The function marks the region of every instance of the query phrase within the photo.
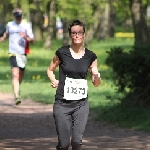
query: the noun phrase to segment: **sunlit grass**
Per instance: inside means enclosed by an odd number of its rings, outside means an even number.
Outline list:
[[[150,111],[148,109],[138,108],[123,108],[118,106],[119,102],[118,97],[123,97],[116,92],[116,87],[111,79],[112,73],[113,73],[111,68],[105,64],[105,61],[109,50],[113,47],[122,46],[126,51],[130,50],[133,44],[133,38],[112,38],[105,41],[99,41],[95,40],[90,44],[88,48],[96,53],[98,60],[98,69],[101,74],[102,82],[100,86],[96,88],[92,85],[91,80],[89,75],[88,78],[88,94],[90,107],[91,111],[96,112],[98,120],[107,121],[111,123],[116,123],[121,126],[129,127],[135,129],[140,129],[150,131],[150,121],[148,117],[150,115]],[[21,85],[21,94],[23,98],[28,99],[26,98],[42,103],[50,104],[54,103],[56,89],[51,88],[50,82],[47,76],[46,71],[48,66],[54,55],[56,50],[61,46],[61,41],[53,41],[52,48],[51,50],[47,50],[43,48],[43,42],[38,42],[31,46],[31,51],[28,56],[28,60],[25,74],[24,79]],[[12,93],[11,78],[11,73],[9,64],[8,59],[8,41],[1,43],[0,52],[0,92],[8,93]],[[58,68],[56,71],[56,76],[58,76]]]
[[[48,66],[54,55],[56,50],[61,46],[61,41],[54,41],[53,44],[53,49],[49,50],[45,50],[43,47],[43,42],[39,42],[32,45],[31,46],[31,50],[29,55],[28,56],[28,60],[25,74],[24,79],[21,86],[21,90],[22,96],[27,98],[27,97],[39,102],[41,101],[45,103],[53,103],[54,101],[55,89],[51,89],[50,82],[47,76],[46,71]],[[114,93],[115,88],[113,84],[109,79],[111,75],[111,68],[108,67],[105,63],[105,59],[107,55],[106,51],[110,50],[111,46],[117,46],[115,45],[118,44],[118,40],[121,45],[125,44],[123,40],[121,39],[109,39],[106,41],[98,41],[94,40],[88,48],[96,53],[98,58],[98,68],[101,74],[102,82],[100,87],[96,88],[94,88],[91,82],[90,78],[88,78],[89,90],[89,100],[91,104],[91,107],[101,103],[108,103],[107,97],[108,97]],[[1,74],[0,72],[1,77],[0,84],[1,82],[0,91],[5,92],[11,92],[12,94],[11,80],[11,76],[10,67],[8,61],[8,52],[7,47],[8,41],[6,41],[1,48],[0,55],[2,59],[0,61],[1,67],[0,65]],[[126,39],[128,44],[125,45],[132,46],[133,41],[128,42],[128,39]],[[57,77],[58,73],[56,70],[56,75]]]

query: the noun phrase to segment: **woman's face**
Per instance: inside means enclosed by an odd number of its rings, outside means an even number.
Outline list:
[[[72,39],[72,43],[76,44],[80,44],[83,43],[84,38],[85,34],[82,26],[76,25],[77,26],[73,26],[71,29],[70,38]]]

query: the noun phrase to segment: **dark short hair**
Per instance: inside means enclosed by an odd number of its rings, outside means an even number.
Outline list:
[[[79,20],[75,20],[69,25],[68,30],[70,35],[71,33],[71,28],[74,26],[78,25],[83,27],[84,33],[85,31],[85,27],[84,23]]]

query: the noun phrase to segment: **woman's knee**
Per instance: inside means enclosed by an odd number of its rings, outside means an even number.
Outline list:
[[[68,150],[68,148],[61,148],[58,144],[56,147],[56,150]]]
[[[71,143],[72,147],[72,150],[81,150],[82,144],[82,142],[73,142]]]
[[[81,134],[78,138],[77,136],[74,138],[72,138],[71,142],[72,148],[72,150],[80,150],[82,145],[82,137]]]
[[[60,149],[57,150],[68,150],[70,145],[70,143],[66,144],[68,143],[63,143],[60,145]]]
[[[57,146],[57,150],[68,150],[70,145],[70,140],[65,139],[65,137],[61,139],[59,139],[59,142]]]

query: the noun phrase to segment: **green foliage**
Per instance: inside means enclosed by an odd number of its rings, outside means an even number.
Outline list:
[[[31,52],[28,56],[28,60],[26,68],[25,76],[23,82],[21,86],[22,95],[24,98],[28,98],[46,103],[51,103],[54,101],[55,89],[51,88],[49,80],[46,73],[46,70],[56,50],[61,46],[62,46],[62,41],[60,40],[55,40],[53,41],[52,42],[52,49],[50,50],[45,50],[43,47],[43,41],[39,42],[35,42],[31,47]],[[111,47],[119,43],[120,45],[125,46],[125,41],[129,44],[127,45],[132,45],[133,41],[128,39],[124,40],[116,39],[109,39],[106,41],[101,42],[94,40],[90,45],[89,49],[94,51],[97,54],[98,58],[98,68],[101,73],[102,79],[103,80],[99,90],[94,88],[92,84],[89,84],[89,89],[94,89],[89,91],[90,92],[89,94],[91,98],[92,104],[95,105],[96,103],[92,101],[92,100],[101,98],[99,99],[102,100],[106,98],[104,97],[110,97],[112,94],[115,88],[111,80],[110,79],[111,73],[111,69],[107,67],[105,63],[105,59],[107,55],[106,51],[110,49],[110,47]],[[11,81],[11,73],[9,64],[8,59],[8,41],[1,43],[0,54],[1,58],[0,63],[0,71],[1,69],[0,78],[1,76],[0,82],[1,86],[0,87],[0,91],[3,92],[12,92]],[[105,94],[103,96],[97,95],[95,94],[95,90],[97,90],[103,93]],[[88,78],[88,82],[91,83],[90,75]],[[56,71],[56,76],[58,76],[58,71]],[[101,102],[99,101],[97,100],[97,102]]]
[[[124,51],[124,49],[120,47],[115,47],[111,49],[112,50],[108,52],[109,54],[106,60],[106,64],[107,64],[112,67],[114,73],[113,74],[113,79],[116,84],[118,87],[118,92],[124,92],[125,96],[122,100],[122,104],[144,106],[150,106],[150,69],[149,71],[150,65],[150,60],[149,56],[150,56],[149,46],[139,46],[137,47],[133,47],[133,49],[129,51]]]
[[[58,9],[58,13],[62,18],[66,18],[67,20],[80,19],[84,19],[85,17],[85,15],[89,17],[86,18],[90,20],[91,16],[93,11],[91,5],[88,4],[90,3],[85,2],[87,3],[83,2],[86,0],[62,0],[64,1],[60,0],[57,0]],[[86,9],[83,9],[84,8]]]
[[[129,9],[129,0],[118,0],[113,3],[114,7],[115,7],[117,20],[116,20],[118,24],[125,22],[127,19],[130,19],[131,13]]]
[[[111,68],[104,63],[109,53],[106,53],[111,47],[120,46],[124,48],[124,52],[128,52],[134,42],[132,38],[112,38],[105,41],[98,42],[100,41],[95,40],[90,44],[89,49],[94,51],[98,57],[98,70],[101,72],[102,82],[100,86],[96,88],[92,85],[90,77],[88,79],[88,90],[90,109],[91,111],[96,112],[97,120],[101,120],[106,122],[115,123],[119,126],[129,127],[132,128],[142,130],[150,131],[150,122],[149,118],[150,112],[149,108],[135,107],[137,106],[131,107],[124,107],[120,105],[120,101],[118,101],[118,97],[121,98],[123,97],[123,93],[116,93],[116,87],[113,82],[112,77],[113,73]],[[52,50],[47,50],[43,48],[43,41],[39,42],[35,42],[31,47],[31,52],[28,56],[28,60],[24,79],[21,85],[21,94],[24,99],[30,99],[42,103],[50,104],[54,103],[55,89],[51,88],[50,82],[46,74],[46,70],[55,52],[61,45],[61,40],[52,41]],[[11,78],[11,71],[8,60],[8,41],[1,43],[0,52],[0,92],[12,93]],[[58,76],[58,70],[56,70],[56,76]]]

